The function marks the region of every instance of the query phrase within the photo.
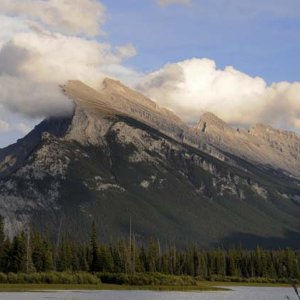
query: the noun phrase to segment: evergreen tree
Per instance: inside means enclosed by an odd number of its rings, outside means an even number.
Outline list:
[[[79,246],[78,253],[77,251],[78,256],[79,270],[81,271],[85,271],[85,272],[89,270],[88,257],[88,250],[86,246],[84,244],[83,246]]]
[[[16,273],[21,272],[26,272],[26,247],[25,236],[23,232],[21,235],[14,237],[9,254],[9,271]]]
[[[57,259],[57,270],[60,271],[71,271],[72,269],[72,265],[73,255],[70,242],[64,237],[61,242],[60,245],[58,252]]]
[[[2,251],[0,259],[0,270],[3,272],[7,273],[11,271],[10,268],[10,262],[11,262],[10,258],[11,252],[11,244],[8,238],[6,238],[2,245]]]
[[[140,272],[146,272],[148,263],[147,262],[147,257],[146,252],[144,246],[145,245],[142,245],[140,250],[139,253],[138,259],[139,257]]]
[[[0,248],[1,250],[1,246],[4,244],[6,237],[5,238],[4,226],[4,220],[3,216],[0,215]]]
[[[184,249],[177,249],[175,245],[169,247],[166,251],[162,251],[158,240],[152,239],[145,245],[136,243],[135,238],[124,239],[108,245],[103,244],[99,245],[97,241],[97,235],[95,223],[93,222],[90,239],[90,244],[80,244],[74,241],[69,237],[63,237],[60,243],[55,247],[46,236],[33,232],[22,233],[14,237],[12,242],[5,236],[3,219],[0,215],[0,272],[13,272],[17,273],[34,271],[43,272],[53,270],[53,258],[56,257],[57,271],[70,271],[74,272],[81,271],[122,273],[145,272],[161,272],[167,274],[198,276],[203,279],[224,278],[228,276],[236,277],[240,280],[256,277],[279,280],[300,280],[300,252],[289,249],[281,250],[268,250],[258,247],[254,250],[245,250],[240,247],[227,250],[221,249],[203,250],[196,246],[188,247]]]
[[[150,241],[148,247],[148,253],[147,257],[148,265],[147,271],[152,272],[156,272],[159,270],[160,260],[160,245],[158,240],[150,239]]]
[[[99,248],[98,253],[99,253],[100,269],[101,272],[112,272],[113,270],[113,257],[110,248],[103,245],[102,244]]]
[[[101,264],[98,246],[97,239],[97,234],[95,222],[94,221],[92,225],[91,238],[91,254],[90,271],[93,272],[99,272],[101,269]]]
[[[5,269],[5,267],[4,265],[6,264],[5,259],[7,259],[7,257],[5,257],[6,246],[6,240],[4,230],[4,219],[0,214],[0,269],[3,270]]]

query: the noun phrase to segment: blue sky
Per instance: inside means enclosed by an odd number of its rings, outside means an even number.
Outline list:
[[[131,43],[136,47],[139,54],[127,63],[138,69],[147,72],[159,68],[167,62],[174,62],[194,57],[214,59],[220,68],[230,65],[252,76],[260,76],[270,83],[276,81],[298,81],[300,77],[300,61],[299,57],[300,49],[300,1],[296,0],[292,1],[287,0],[279,1],[275,0],[247,1],[242,0],[238,1],[210,0],[205,1],[195,0],[189,5],[171,5],[167,7],[161,7],[151,0],[128,0],[124,1],[114,0],[103,0],[108,10],[108,20],[104,28],[108,34],[106,38],[114,44]]]
[[[120,65],[143,76],[148,80],[144,92],[176,112],[182,111],[182,106],[170,91],[162,90],[164,87],[153,87],[151,81],[151,72],[161,70],[163,76],[168,77],[169,73],[164,67],[168,62],[177,66],[180,62],[194,58],[202,59],[207,58],[213,60],[217,65],[217,70],[222,70],[227,66],[232,66],[237,70],[252,77],[260,76],[269,85],[283,81],[294,82],[300,82],[300,0],[190,0],[190,4],[184,5],[177,4],[162,6],[157,4],[159,0],[100,0],[107,10],[100,15],[106,15],[106,23],[94,21],[105,33],[95,38],[87,34],[82,36],[75,34],[85,42],[96,40],[100,45],[104,42],[113,46],[125,45],[129,43],[136,49],[136,54],[120,59]],[[28,118],[28,105],[35,107],[34,102],[24,102],[25,109],[16,109],[20,114],[11,113],[11,105],[4,102],[3,106],[0,98],[0,147],[4,147],[24,135],[28,128],[32,128],[41,118]],[[284,98],[283,102],[289,103],[290,107],[285,110],[283,118],[280,117],[282,103],[278,103],[278,96],[274,98],[270,110],[274,111],[274,115],[263,112],[259,112],[261,119],[251,116],[243,123],[247,125],[260,121],[270,122],[274,119],[275,126],[300,131],[300,97],[298,106],[295,96],[299,89],[298,85],[293,91],[293,98]],[[30,6],[27,10],[21,5],[23,0],[15,0],[16,7],[10,7],[15,18],[9,22],[23,22],[25,16],[42,18],[44,14],[38,11],[32,14]],[[252,80],[246,79],[242,88],[247,90],[249,84],[256,91],[263,83]],[[189,95],[190,91],[186,88],[181,90],[179,95],[186,101],[196,102],[194,98],[185,98],[185,93]],[[195,110],[197,118],[201,109],[201,105],[196,109],[191,105],[187,108],[185,116],[187,120],[189,112]],[[231,118],[227,115],[222,116],[226,121],[235,123],[240,122],[240,118]],[[1,130],[1,119],[10,126],[10,130]],[[50,21],[46,18],[39,26],[47,25],[46,30],[49,30]],[[170,94],[169,99],[158,99],[161,91],[166,95]],[[214,99],[208,107],[212,109],[219,103]],[[66,40],[73,34],[65,33],[66,28],[62,28],[61,34],[66,34]],[[246,114],[250,107],[243,108],[239,114]],[[205,102],[205,92],[203,97],[199,96],[198,102]],[[36,73],[29,73],[28,77],[45,70],[36,69]],[[96,19],[91,15],[87,14],[85,19]],[[8,13],[0,7],[0,15]],[[58,14],[65,12],[58,6]],[[5,63],[0,61],[0,76],[2,67]],[[222,101],[222,90],[217,93]],[[195,74],[201,76],[201,67]],[[181,67],[185,70],[191,67],[185,65]],[[0,30],[0,43],[2,35],[7,36]],[[60,29],[56,22],[54,30]],[[169,0],[177,2],[189,0]],[[60,3],[51,0],[44,2]],[[82,0],[88,3],[94,0]],[[239,90],[239,83],[234,87]],[[30,111],[30,116],[37,116]],[[23,45],[27,50],[32,48]],[[292,118],[288,118],[290,114],[294,114]],[[269,95],[270,91],[262,92]],[[22,98],[18,103],[22,105]],[[32,3],[37,0],[28,0]],[[70,37],[70,43],[74,42]],[[75,54],[73,61],[77,59]]]

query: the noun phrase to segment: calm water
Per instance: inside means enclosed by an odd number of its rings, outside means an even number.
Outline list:
[[[295,299],[292,289],[284,288],[274,288],[234,287],[233,291],[225,292],[203,292],[199,293],[195,292],[184,293],[180,292],[162,292],[140,291],[119,291],[71,292],[48,292],[40,293],[42,292],[26,293],[0,293],[0,300],[37,300],[41,299],[62,300],[285,300],[287,295],[291,299]]]

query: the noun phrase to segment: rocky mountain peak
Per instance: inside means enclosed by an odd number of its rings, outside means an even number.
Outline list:
[[[69,81],[63,88],[64,93],[69,97],[74,100],[76,107],[74,116],[76,116],[83,113],[83,111],[87,111],[93,114],[106,114],[129,117],[133,118],[146,124],[172,137],[178,138],[182,139],[182,132],[188,130],[188,126],[177,116],[171,111],[165,108],[162,108],[153,101],[140,93],[124,85],[120,82],[112,79],[106,78],[103,82],[103,88],[99,90],[92,89],[83,83],[78,81]],[[78,117],[74,119],[82,119],[82,116]]]
[[[286,130],[282,130],[274,128],[271,126],[266,124],[260,123],[258,123],[249,130],[249,133],[256,136],[271,136],[283,139],[292,139],[300,141],[300,136],[294,132]]]
[[[103,84],[104,89],[105,88],[115,88],[117,87],[122,88],[126,88],[126,87],[121,81],[112,79],[113,78],[106,78],[104,79],[102,84]]]
[[[212,113],[206,113],[202,116],[200,121],[194,129],[197,134],[208,144],[212,146],[245,159],[249,161],[270,167],[279,170],[283,170],[300,178],[300,138],[296,133],[283,130],[279,130],[265,124],[260,123],[255,125],[249,130],[242,129],[240,130],[230,126]]]
[[[103,88],[102,92],[106,94],[107,95],[119,97],[123,98],[123,100],[127,99],[126,100],[134,103],[140,105],[142,105],[148,108],[153,109],[155,110],[159,108],[156,102],[153,101],[142,94],[124,85],[119,81],[114,80],[109,78],[105,78],[103,82]],[[116,99],[113,100],[116,101]]]
[[[105,78],[102,83],[103,91],[109,93],[120,93],[124,94],[127,93],[131,93],[132,91],[120,81],[109,78]]]
[[[273,132],[278,131],[280,130],[276,130],[270,126],[266,124],[262,123],[258,123],[256,124],[249,129],[249,133],[250,133],[254,135],[259,135],[267,132],[271,132],[271,131]]]
[[[215,130],[213,129],[223,130],[227,130],[234,131],[234,129],[230,127],[227,123],[218,117],[214,114],[210,112],[206,112],[201,116],[200,120],[196,126],[195,128],[196,130],[197,131],[205,133],[205,132]]]
[[[130,109],[132,111],[132,106],[137,106],[154,111],[159,112],[165,110],[160,108],[156,103],[142,94],[126,86],[119,81],[108,78],[103,80],[102,89],[97,90],[93,89],[87,85],[80,81],[74,80],[69,81],[63,88],[64,93],[75,101],[76,104],[83,105],[87,104],[99,109],[103,108],[103,106],[109,107],[113,109],[117,109],[119,113],[128,113]]]

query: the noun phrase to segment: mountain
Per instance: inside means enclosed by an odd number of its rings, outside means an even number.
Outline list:
[[[198,124],[194,127],[194,131],[198,134],[205,143],[212,145],[217,148],[230,153],[247,160],[260,165],[268,169],[280,170],[288,175],[292,175],[299,178],[300,176],[300,136],[293,132],[278,130],[263,124],[258,124],[249,130],[233,128],[211,113],[206,113],[201,118]]]
[[[15,144],[0,150],[0,212],[5,218],[6,230],[11,236],[30,225],[56,239],[60,231],[66,233],[78,240],[86,240],[89,234],[91,222],[95,219],[100,239],[105,240],[122,237],[128,234],[130,218],[136,238],[142,240],[148,237],[157,237],[163,242],[174,242],[182,246],[193,241],[206,247],[237,244],[241,243],[248,247],[254,247],[259,244],[269,247],[289,246],[296,247],[300,241],[300,137],[294,133],[277,130],[265,125],[257,125],[248,131],[235,129],[210,113],[203,115],[199,123],[191,128],[172,112],[158,105],[150,99],[114,80],[105,79],[102,90],[97,91],[78,81],[71,81],[61,88],[63,92],[75,102],[73,116],[46,119],[26,136]]]

